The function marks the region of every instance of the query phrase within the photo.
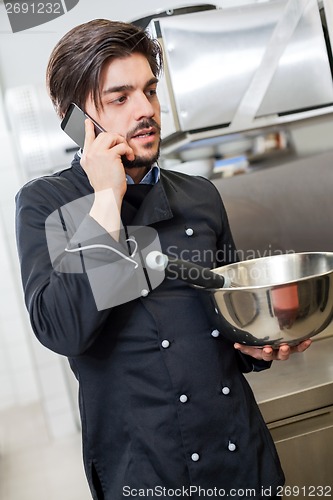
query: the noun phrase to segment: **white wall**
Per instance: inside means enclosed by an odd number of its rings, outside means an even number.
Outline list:
[[[24,305],[16,247],[14,215],[15,209],[14,196],[26,179],[18,163],[15,148],[3,108],[3,102],[0,94],[0,149],[1,153],[0,172],[1,179],[0,190],[0,300],[0,411],[12,406],[29,404],[36,401],[40,401],[44,407],[45,419],[51,436],[58,437],[75,432],[77,428],[77,414],[74,410],[71,394],[67,387],[66,373],[63,369],[63,362],[60,357],[42,347],[32,334],[26,310]]]
[[[0,188],[0,273],[1,277],[0,288],[0,409],[16,404],[23,404],[37,398],[38,394],[34,368],[31,362],[20,286],[17,278],[18,272],[14,233],[14,196],[20,184],[20,180],[10,138],[2,110],[2,103],[0,99],[0,148],[1,152],[0,173],[1,177]]]

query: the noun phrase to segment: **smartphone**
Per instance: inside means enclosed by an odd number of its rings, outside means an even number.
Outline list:
[[[66,114],[61,123],[61,127],[74,142],[81,148],[83,148],[85,136],[85,119],[88,118],[94,123],[96,137],[100,132],[105,132],[105,129],[101,126],[79,107],[75,103],[71,103]]]

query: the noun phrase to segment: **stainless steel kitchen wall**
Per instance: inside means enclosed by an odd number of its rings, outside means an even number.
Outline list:
[[[164,49],[166,65],[165,79],[161,83],[161,95],[163,118],[164,138],[178,132],[220,127],[228,127],[234,131],[253,127],[253,119],[264,119],[260,124],[274,123],[276,117],[330,105],[333,101],[332,77],[317,0],[278,0],[271,2],[163,18],[152,21],[148,27],[160,40]]]

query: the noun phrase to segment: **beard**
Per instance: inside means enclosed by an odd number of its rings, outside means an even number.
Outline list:
[[[150,156],[149,154],[148,154],[144,156],[135,156],[134,160],[128,160],[126,156],[123,155],[121,158],[123,165],[125,169],[144,168],[150,169],[157,161],[160,155],[160,141],[158,146],[157,151],[151,152]],[[155,146],[149,145],[146,150],[153,149],[151,148]]]
[[[144,168],[150,169],[154,163],[156,163],[159,157],[160,153],[160,149],[161,139],[159,139],[158,146],[156,151],[151,151],[149,155],[149,150],[155,149],[155,144],[148,144],[144,147],[147,151],[147,155],[141,156],[140,155],[136,156],[134,160],[129,161],[124,154],[121,158],[123,165],[125,169]],[[132,130],[127,133],[126,140],[128,141],[140,130],[145,128],[154,127],[160,134],[160,127],[156,121],[152,118],[148,118],[143,120]]]

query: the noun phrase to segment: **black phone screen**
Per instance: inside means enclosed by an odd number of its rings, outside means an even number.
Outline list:
[[[71,104],[66,114],[61,123],[61,127],[74,142],[81,148],[83,148],[85,136],[85,120],[87,117],[93,121],[95,128],[95,134],[98,135],[98,133],[106,131],[96,122],[80,108],[74,103]]]

